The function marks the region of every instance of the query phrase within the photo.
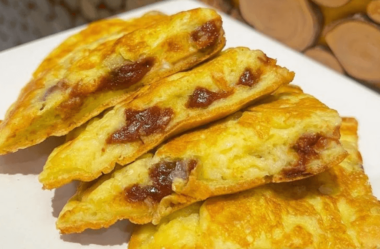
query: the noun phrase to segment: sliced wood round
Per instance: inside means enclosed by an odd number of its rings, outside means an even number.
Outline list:
[[[379,24],[380,24],[380,0],[373,0],[375,1],[371,1],[367,6],[367,15],[368,15],[370,19]]]
[[[347,73],[353,77],[362,80],[375,83],[380,83],[380,29],[373,24],[359,19],[349,19],[340,22],[337,24],[326,33],[326,39],[327,43]]]
[[[322,33],[317,43],[320,44],[327,45],[325,39],[325,32],[328,28],[329,30],[330,25],[340,20],[348,18],[358,13],[365,13],[368,3],[372,0],[351,0],[346,4],[342,6],[334,8],[332,8],[321,6],[320,7],[321,12],[323,16],[323,20],[324,24],[323,23]]]
[[[233,6],[233,3],[231,1],[227,0],[200,0],[205,3],[211,6],[226,13],[229,13],[231,10]]]
[[[326,48],[321,46],[317,46],[306,50],[304,54],[311,58],[315,59],[317,61],[342,74],[344,73],[344,70],[335,56]]]
[[[320,18],[317,11],[308,0],[255,0],[240,0],[240,10],[244,19],[258,30],[274,38],[299,51],[302,51],[313,45],[320,32]]]
[[[331,7],[333,8],[342,6],[346,4],[352,0],[311,0],[314,2],[319,5],[327,7]]]

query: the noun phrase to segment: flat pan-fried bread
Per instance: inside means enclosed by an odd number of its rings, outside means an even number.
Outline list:
[[[158,226],[146,225],[139,227],[133,234],[128,248],[150,249],[163,248],[171,249],[182,248],[237,248],[324,248],[367,248],[380,248],[380,203],[372,194],[368,179],[363,170],[361,157],[357,147],[357,121],[352,118],[343,118],[341,130],[341,142],[350,155],[343,162],[320,174],[303,180],[287,183],[271,184],[233,195],[217,197],[209,199],[202,204],[198,203],[187,208],[182,209],[163,220]]]
[[[37,74],[37,78],[33,78],[23,89],[17,100],[8,111],[4,120],[0,125],[0,154],[4,154],[39,143],[49,136],[56,136],[65,135],[71,130],[87,121],[109,107],[133,97],[136,89],[179,71],[190,68],[202,61],[218,53],[225,45],[225,41],[221,18],[214,10],[206,9],[196,9],[183,12],[168,17],[161,16],[163,20],[148,25],[119,37],[110,36],[102,38],[73,51],[69,57],[54,67],[43,71],[40,67]]]
[[[115,18],[111,19],[104,19],[91,23],[84,29],[66,39],[46,57],[33,74],[33,78],[38,78],[42,74],[57,66],[63,66],[65,59],[71,56],[71,53],[76,50],[88,45],[100,39],[106,38],[108,40],[119,38],[124,35],[138,29],[146,27],[160,21],[168,19],[166,15],[157,11],[152,11],[143,15],[142,17],[125,20]],[[62,65],[58,64],[62,63]]]
[[[346,153],[339,141],[339,129],[341,120],[336,111],[330,109],[316,99],[293,86],[287,86],[258,104],[250,107],[245,111],[233,115],[208,127],[179,136],[160,147],[153,156],[149,154],[131,164],[108,175],[103,176],[91,183],[83,184],[63,209],[57,221],[57,227],[64,233],[80,232],[87,228],[95,228],[107,227],[120,219],[129,219],[133,222],[141,224],[151,222],[157,224],[161,218],[183,207],[212,196],[232,193],[252,188],[266,183],[290,181],[307,177],[321,172],[345,159]]]
[[[275,60],[269,58],[260,51],[243,48],[235,48],[225,51],[212,60],[194,69],[184,73],[179,73],[164,79],[139,91],[136,98],[130,102],[119,104],[101,118],[93,121],[73,139],[55,149],[49,157],[39,179],[48,190],[60,186],[73,180],[90,181],[113,170],[115,163],[122,165],[129,164],[137,158],[155,147],[168,137],[178,133],[226,116],[235,112],[254,100],[274,92],[279,86],[288,84],[293,78],[294,74],[285,68],[277,66]],[[153,127],[160,122],[164,122],[161,126]],[[245,80],[245,85],[240,83]]]
[[[159,12],[153,11],[155,12],[148,12],[141,17],[127,20],[117,19],[106,19],[91,23],[83,30],[71,36],[65,40],[48,55],[40,64],[33,74],[33,78],[36,79],[43,78],[47,74],[54,69],[54,71],[62,70],[66,69],[74,58],[73,57],[73,53],[84,53],[83,50],[88,53],[90,52],[88,45],[94,43],[93,47],[104,41],[112,41],[126,34],[164,20],[168,20],[167,16]],[[8,110],[9,114],[14,109],[17,103],[16,101]],[[19,98],[25,95],[22,90]],[[29,86],[36,88],[37,86]]]
[[[218,248],[208,247],[202,243],[202,236],[206,235],[202,233],[202,226],[200,223],[200,208],[204,202],[198,202],[175,212],[164,218],[158,225],[148,224],[137,226],[135,228],[128,244],[128,249],[180,249],[220,249]],[[236,212],[244,212],[244,210],[237,209]],[[205,236],[214,236],[210,233]]]

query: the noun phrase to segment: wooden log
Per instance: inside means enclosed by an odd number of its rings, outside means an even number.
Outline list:
[[[326,34],[326,40],[328,45],[342,66],[349,75],[357,79],[377,84],[380,83],[380,28],[374,24],[366,20],[365,16],[355,16],[355,17],[339,21],[336,24],[329,28]]]
[[[299,51],[302,51],[314,44],[320,33],[321,21],[320,16],[317,9],[307,0],[240,0],[240,10],[244,19],[258,30],[274,38]]]
[[[245,22],[245,21],[241,15],[240,11],[238,10],[240,9],[233,8],[230,12],[230,16],[237,20],[242,21],[240,22]]]
[[[380,24],[380,0],[373,0],[375,1],[371,1],[367,6],[366,12],[370,19],[379,24]]]
[[[312,1],[321,6],[333,8],[340,7],[346,4],[352,0],[312,0]]]
[[[200,0],[203,2],[215,8],[216,9],[220,10],[226,13],[229,13],[232,8],[233,7],[231,2],[228,0]]]
[[[238,8],[239,6],[239,0],[232,0],[233,7]]]
[[[316,46],[305,51],[304,54],[311,58],[312,58],[321,63],[338,72],[339,73],[344,74],[344,70],[337,59],[326,47],[320,46]]]
[[[324,18],[324,26],[326,26],[338,20],[346,18],[353,15],[357,13],[366,13],[366,11],[367,5],[372,1],[370,0],[352,0],[346,4],[342,6],[337,8],[333,8],[325,7],[321,6],[321,10]]]
[[[327,30],[332,23],[334,23],[339,20],[347,18],[355,14],[360,13],[366,13],[366,11],[367,5],[372,1],[370,0],[351,0],[346,4],[340,7],[334,8],[322,6],[320,6],[320,9],[322,13],[323,17],[323,23],[322,34],[318,40],[318,44],[327,45],[325,39],[326,30]]]

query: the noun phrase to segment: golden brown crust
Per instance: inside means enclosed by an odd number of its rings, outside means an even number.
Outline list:
[[[56,188],[73,180],[90,181],[95,179],[103,173],[107,173],[113,170],[115,163],[122,165],[130,163],[143,154],[152,149],[169,137],[179,133],[224,117],[242,108],[254,100],[269,94],[276,90],[280,86],[288,84],[293,78],[294,74],[286,69],[276,65],[274,60],[267,58],[265,54],[260,51],[241,47],[227,50],[212,60],[190,71],[173,75],[139,91],[137,97],[130,102],[120,104],[99,119],[93,121],[76,137],[53,151],[48,160],[39,178],[46,189]],[[164,128],[156,127],[157,132],[150,134],[139,134],[135,135],[129,132],[125,132],[125,128],[143,121],[134,120],[139,115],[145,115],[146,120],[150,118],[145,125],[152,127],[158,123],[152,115],[159,116],[158,112],[170,111],[170,119]],[[238,84],[245,72],[261,72],[254,78],[256,82],[252,87]],[[210,99],[206,98],[220,93],[228,94],[218,99]],[[202,107],[188,107],[188,100],[192,100]],[[126,119],[126,111],[131,114]],[[125,141],[121,141],[123,136]]]
[[[205,247],[200,240],[201,233],[199,221],[199,210],[203,202],[199,202],[193,204],[174,213],[165,218],[156,226],[151,224],[147,224],[142,226],[136,226],[128,243],[128,248],[133,249],[137,248],[141,249],[146,248],[152,249],[161,248],[174,249],[178,248],[185,249],[209,249],[209,247]],[[167,231],[171,231],[168,235]]]
[[[40,75],[50,70],[58,64],[63,62],[66,57],[75,50],[87,45],[107,36],[120,37],[135,30],[163,20],[168,18],[165,14],[155,11],[145,13],[142,17],[127,20],[117,19],[104,19],[91,23],[83,30],[71,36],[64,41],[46,57],[33,74],[33,77],[36,78]]]
[[[247,108],[245,112],[235,114],[223,120],[204,128],[178,137],[161,146],[154,155],[148,155],[123,168],[117,170],[111,175],[100,177],[91,188],[82,188],[74,198],[76,202],[70,201],[59,216],[57,226],[63,233],[72,232],[80,232],[87,228],[87,223],[109,224],[110,220],[127,218],[136,223],[140,224],[152,221],[155,225],[163,218],[176,210],[212,196],[233,193],[277,180],[281,181],[282,170],[300,166],[300,159],[307,173],[313,174],[319,172],[338,160],[343,160],[346,153],[339,142],[339,128],[341,120],[336,111],[330,109],[311,96],[291,87],[287,87],[289,91],[281,90],[259,104]],[[299,139],[308,136],[319,134],[315,142],[309,143],[301,140],[303,145],[308,148],[298,148]],[[82,212],[85,208],[92,211]],[[292,180],[291,176],[285,180]]]
[[[287,183],[271,184],[246,191],[236,194],[208,199],[202,204],[194,204],[168,216],[158,226],[148,225],[140,226],[133,232],[128,248],[132,249],[159,248],[182,249],[182,238],[186,238],[186,244],[192,245],[192,248],[337,248],[378,248],[380,244],[380,202],[373,196],[368,181],[368,177],[364,174],[361,157],[357,147],[357,121],[352,118],[343,118],[341,129],[341,141],[349,155],[343,162],[318,175],[303,180]],[[176,235],[172,237],[174,230]]]
[[[71,130],[85,122],[107,108],[113,106],[122,101],[133,98],[136,89],[179,71],[189,68],[219,52],[225,46],[225,41],[221,18],[215,11],[208,9],[196,9],[179,13],[169,17],[161,16],[162,20],[157,22],[150,16],[146,17],[153,22],[134,22],[135,28],[141,28],[120,37],[112,35],[103,38],[86,45],[81,46],[54,67],[46,70],[39,68],[36,75],[21,92],[17,101],[8,111],[4,121],[0,126],[0,154],[4,154],[39,143],[49,136],[56,136],[65,135]],[[191,34],[203,26],[211,22],[217,33],[211,37],[212,41],[207,47],[201,47],[192,39]],[[173,46],[168,46],[168,42],[177,45],[173,51]],[[163,31],[158,34],[157,30]],[[207,36],[208,32],[202,33]],[[147,26],[138,26],[142,24]]]

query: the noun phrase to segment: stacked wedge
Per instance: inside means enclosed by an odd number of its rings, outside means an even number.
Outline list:
[[[211,9],[195,9],[170,16],[155,12],[130,20],[111,19],[92,24],[79,33],[70,37],[49,54],[34,73],[31,81],[26,85],[0,125],[0,154],[6,154],[41,142],[48,137],[66,135],[66,142],[53,150],[39,177],[44,189],[54,189],[74,181],[80,181],[77,192],[67,203],[58,217],[57,228],[63,233],[77,233],[85,230],[108,227],[119,220],[126,219],[140,225],[132,235],[129,248],[380,248],[380,204],[372,194],[357,146],[357,121],[352,118],[341,118],[339,114],[296,86],[288,84],[294,79],[294,74],[261,51],[242,47],[223,49],[225,40],[221,17]]]

